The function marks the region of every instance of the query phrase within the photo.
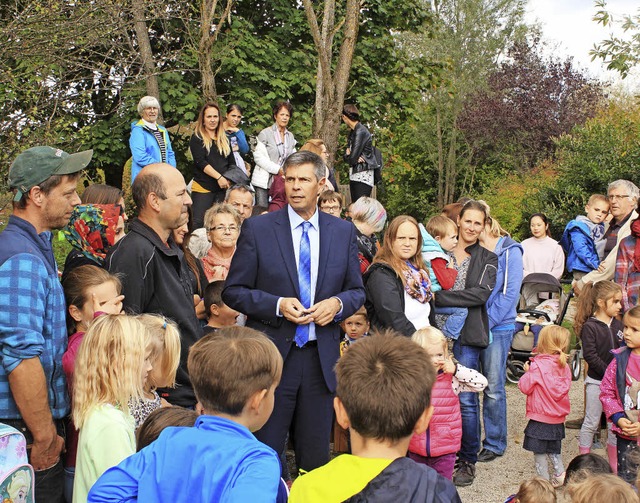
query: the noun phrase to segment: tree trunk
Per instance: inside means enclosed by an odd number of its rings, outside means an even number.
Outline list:
[[[145,4],[144,0],[132,0],[131,4],[135,31],[138,42],[143,71],[145,76],[147,95],[155,97],[160,103],[160,96],[155,64],[146,22],[145,8]],[[158,110],[158,122],[163,124],[162,109]]]
[[[217,39],[221,29],[226,20],[230,20],[230,14],[233,4],[233,0],[228,0],[224,9],[216,23],[215,19],[218,0],[202,0],[200,8],[200,36],[198,46],[198,54],[199,68],[201,75],[202,90],[205,101],[215,102],[217,99],[217,91],[215,81],[215,72],[213,71],[212,60],[213,46]]]
[[[341,113],[348,84],[357,35],[360,10],[361,5],[360,0],[347,0],[345,19],[336,25],[335,18],[335,0],[325,0],[322,32],[318,25],[318,21],[311,0],[303,0],[305,12],[313,38],[318,57],[318,68],[316,90],[315,114],[313,124],[313,136],[320,138],[324,141],[330,156],[329,165],[332,166],[336,156],[341,118]],[[332,65],[334,35],[339,29],[343,29],[343,39],[336,64]],[[330,71],[333,65],[335,68],[334,72]]]

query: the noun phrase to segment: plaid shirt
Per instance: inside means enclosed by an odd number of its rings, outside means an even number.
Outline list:
[[[616,264],[614,276],[614,281],[622,287],[623,291],[622,302],[623,312],[627,311],[638,304],[638,300],[640,292],[640,271],[633,271],[633,263],[635,251],[636,238],[632,236],[627,236],[620,242],[616,258]]]
[[[67,334],[65,320],[65,303],[63,290],[59,280],[51,243],[51,232],[45,232],[39,235],[29,222],[12,215],[6,228],[0,235],[0,354],[2,358],[0,368],[0,419],[17,419],[21,417],[9,387],[8,376],[23,360],[39,357],[44,371],[48,387],[49,403],[54,420],[65,417],[69,411],[69,401],[62,365],[62,356],[67,346]]]

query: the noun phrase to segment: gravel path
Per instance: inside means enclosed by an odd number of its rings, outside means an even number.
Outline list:
[[[458,489],[461,498],[464,503],[503,503],[506,498],[517,491],[521,481],[536,476],[533,461],[533,454],[524,450],[522,446],[524,431],[527,421],[525,417],[525,404],[526,398],[515,385],[507,384],[508,446],[504,455],[489,463],[476,463],[476,478],[473,485]],[[578,381],[573,382],[570,393],[572,411],[568,419],[572,419],[583,415],[583,382],[582,378]],[[567,429],[562,449],[562,456],[565,467],[573,457],[578,454],[577,438],[579,430]],[[593,452],[606,457],[604,448]]]

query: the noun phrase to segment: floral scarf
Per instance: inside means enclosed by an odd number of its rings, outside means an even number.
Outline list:
[[[408,261],[406,261],[407,269],[404,270],[404,274],[406,281],[405,289],[406,293],[423,304],[428,302],[432,299],[431,285],[428,273],[422,269],[418,269]]]
[[[86,257],[102,265],[109,249],[114,243],[118,220],[122,213],[122,206],[115,204],[108,205],[98,204],[82,204],[74,207],[69,223],[62,231],[63,235],[72,246],[81,252]]]

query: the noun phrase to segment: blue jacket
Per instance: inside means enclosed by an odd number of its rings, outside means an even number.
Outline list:
[[[442,258],[449,262],[449,256],[444,251],[438,242],[427,231],[423,224],[419,224],[419,228],[423,239],[422,252],[423,259],[428,266],[432,292],[436,292],[442,290],[442,288],[438,281],[432,268],[430,265],[432,260],[436,258]]]
[[[583,272],[590,272],[597,269],[600,263],[600,259],[597,252],[595,243],[592,237],[588,225],[584,222],[574,219],[568,223],[561,238],[560,243],[566,254],[566,268],[568,272],[578,271]]]
[[[6,227],[0,236],[0,418],[17,419],[22,418],[9,387],[8,376],[23,360],[39,357],[43,368],[48,388],[49,405],[54,419],[64,418],[69,413],[69,402],[65,377],[62,367],[62,358],[67,346],[66,310],[63,290],[58,277],[57,267],[52,248],[52,233],[47,231],[38,235],[33,224],[12,214]]]
[[[104,473],[89,492],[88,503],[134,501],[159,503],[200,502],[231,502],[272,503],[276,501],[280,479],[280,464],[278,456],[271,448],[258,441],[246,427],[225,418],[204,415],[199,417],[193,427],[170,427],[163,430],[158,439],[145,448]]]
[[[162,162],[161,152],[160,147],[152,131],[146,127],[142,119],[131,124],[131,134],[129,143],[132,154],[131,183],[143,167],[150,164]],[[158,130],[162,133],[166,147],[166,162],[176,168],[176,161],[167,130],[162,126],[158,124]]]
[[[494,252],[498,257],[498,264],[496,280],[496,284],[487,302],[487,309],[490,330],[506,330],[515,328],[516,312],[520,296],[520,290],[523,277],[523,250],[521,245],[506,235],[499,240]]]

